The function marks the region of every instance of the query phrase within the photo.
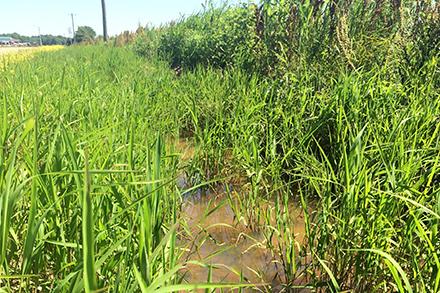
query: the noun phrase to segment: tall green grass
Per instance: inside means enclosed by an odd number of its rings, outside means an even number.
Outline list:
[[[141,278],[149,283],[166,274],[176,266],[179,252],[175,250],[175,212],[180,195],[174,186],[175,158],[168,156],[159,136],[142,121],[139,110],[146,89],[137,84],[146,82],[133,79],[132,68],[137,68],[137,73],[146,72],[146,67],[127,51],[101,48],[84,48],[52,55],[46,54],[6,69],[0,76],[2,86],[1,175],[1,284],[10,290],[33,290],[39,286],[48,291],[137,291],[136,270],[142,271]],[[164,280],[156,286],[175,283],[175,277]],[[126,127],[127,121],[134,121],[132,129]]]
[[[439,288],[438,236],[439,194],[439,127],[440,123],[439,84],[439,2],[433,1],[260,1],[258,5],[250,4],[220,8],[210,7],[197,14],[159,29],[151,29],[139,37],[134,49],[147,57],[162,58],[173,67],[182,66],[187,73],[178,79],[175,96],[180,97],[174,108],[180,113],[180,132],[194,136],[198,146],[192,170],[208,179],[216,174],[245,176],[243,200],[239,200],[234,210],[238,217],[251,225],[268,216],[260,207],[264,197],[286,202],[296,198],[303,207],[306,219],[306,242],[296,254],[292,226],[280,205],[276,209],[280,226],[273,228],[268,220],[267,244],[274,235],[282,239],[282,244],[271,249],[283,260],[287,286],[293,288],[299,284],[329,290],[438,292]]]
[[[229,177],[240,184],[240,197],[228,199],[238,221],[265,236],[265,244],[280,261],[285,290],[301,287],[327,291],[390,291],[437,292],[440,287],[439,238],[440,190],[439,164],[440,154],[440,81],[439,56],[432,50],[428,58],[405,62],[395,43],[382,44],[390,51],[384,62],[360,63],[342,51],[333,66],[288,58],[276,60],[276,74],[262,75],[239,66],[220,70],[198,65],[177,77],[163,61],[141,59],[127,48],[79,47],[42,55],[0,71],[0,140],[0,219],[0,285],[8,291],[30,291],[41,285],[45,291],[67,292],[86,291],[138,292],[192,290],[196,285],[182,284],[181,235],[181,191],[176,185],[178,175],[185,171],[194,185]],[[170,139],[185,138],[195,141],[194,156],[187,162],[181,162]],[[305,219],[305,241],[300,243],[289,206],[293,201],[302,208]],[[200,289],[239,288],[237,284],[198,284]],[[379,40],[390,41],[391,31],[355,51],[355,56]],[[317,39],[305,33],[304,45]],[[263,208],[268,201],[274,202],[274,208]],[[311,26],[309,34],[318,33]]]
[[[287,272],[285,283],[294,286],[303,278],[309,281],[302,284],[320,288],[363,291],[408,291],[435,292],[439,290],[438,249],[438,209],[439,179],[438,175],[440,110],[438,86],[438,64],[436,56],[424,65],[422,72],[426,72],[403,83],[393,80],[383,73],[387,68],[375,68],[371,70],[342,74],[336,79],[327,81],[318,91],[314,82],[308,75],[300,79],[295,75],[287,75],[283,83],[246,77],[239,72],[202,72],[189,73],[179,78],[180,95],[193,101],[192,115],[188,119],[187,128],[192,129],[200,144],[198,164],[201,173],[209,177],[216,170],[231,174],[241,174],[247,178],[249,194],[243,193],[244,200],[236,211],[238,218],[254,219],[264,216],[264,212],[258,208],[265,197],[287,200],[297,198],[309,216],[306,245],[294,256],[296,244],[285,233],[296,234],[280,209],[279,227],[268,227],[267,237],[280,237],[284,243],[272,249],[284,259]]]
[[[177,244],[180,227],[181,190],[177,187],[177,176],[181,173],[179,159],[174,146],[164,143],[170,139],[178,137],[181,114],[187,110],[184,105],[170,116],[165,101],[170,106],[177,102],[170,98],[176,81],[172,72],[161,62],[147,64],[129,50],[99,46],[70,48],[54,53],[40,54],[34,58],[5,68],[0,74],[2,104],[0,113],[1,125],[0,197],[1,257],[0,288],[13,292],[18,291],[29,292],[37,290],[60,292],[139,292],[172,292],[180,290],[223,288],[243,288],[249,284],[182,284],[181,272],[187,264],[180,257],[185,247]]]
[[[400,60],[393,73],[403,79],[410,73],[412,69],[419,70],[439,49],[440,44],[437,37],[440,32],[440,6],[438,1],[366,1],[362,0],[314,1],[285,0],[281,1],[263,0],[265,1],[241,1],[241,4],[230,5],[227,0],[222,6],[215,5],[216,1],[207,1],[203,10],[195,14],[160,27],[138,30],[138,36],[134,43],[134,48],[140,55],[166,60],[174,68],[194,69],[198,66],[209,66],[217,68],[239,68],[248,72],[272,76],[290,72],[302,74],[305,67],[316,73],[322,69],[330,77],[334,78],[339,73],[336,69],[341,67],[352,70],[359,68],[368,69],[385,64],[393,67]]]

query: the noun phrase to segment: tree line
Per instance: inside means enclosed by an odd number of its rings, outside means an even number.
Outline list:
[[[53,35],[49,34],[41,35],[41,41],[42,45],[69,45],[73,43],[79,43],[93,41],[96,37],[96,32],[91,27],[87,26],[79,26],[75,33],[75,37],[74,39],[66,37],[59,35]],[[19,40],[24,43],[40,44],[40,36],[27,36],[16,33],[12,33],[8,34],[0,34],[0,36],[6,37],[10,37],[14,39]]]
[[[41,35],[41,41],[43,45],[62,45],[67,43],[68,38],[58,35],[57,36],[48,34],[49,35]],[[17,33],[12,33],[10,34],[0,34],[0,36],[9,37],[20,41],[26,43],[34,43],[39,44],[40,42],[40,36],[27,36],[21,35]]]

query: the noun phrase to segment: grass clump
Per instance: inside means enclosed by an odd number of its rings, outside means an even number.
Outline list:
[[[1,176],[2,204],[1,286],[13,291],[40,287],[52,291],[93,291],[104,288],[111,291],[135,291],[137,287],[137,269],[146,285],[164,286],[176,282],[176,276],[163,277],[176,265],[179,252],[175,250],[175,213],[179,196],[172,182],[175,157],[165,157],[166,151],[161,138],[153,131],[135,127],[137,113],[131,111],[141,99],[130,69],[123,66],[129,64],[143,73],[145,69],[133,55],[126,51],[100,48],[67,49],[58,53],[38,55],[32,60],[15,65],[16,75],[1,74],[2,86]],[[133,122],[131,127],[125,127],[125,120]],[[156,281],[161,276],[161,282]]]
[[[188,229],[181,205],[189,193],[176,185],[180,174],[185,173],[193,191],[203,185],[221,181],[226,184],[224,205],[229,205],[238,223],[265,238],[254,245],[268,249],[280,268],[277,284],[263,284],[259,290],[292,290],[306,288],[321,291],[364,291],[437,292],[440,288],[439,236],[440,80],[438,42],[434,37],[438,21],[438,3],[380,2],[304,2],[284,1],[210,9],[174,24],[142,32],[133,48],[147,58],[139,58],[131,49],[106,46],[77,47],[37,55],[33,59],[10,65],[0,73],[0,140],[0,219],[0,248],[1,286],[10,291],[29,291],[39,286],[52,291],[171,291],[196,289],[196,285],[187,284],[182,272],[187,265],[204,265],[184,262],[182,242]],[[292,205],[299,206],[304,220],[304,237],[298,237]],[[243,284],[199,284],[199,289],[230,288],[250,286],[239,272]],[[184,161],[178,153],[182,138],[195,147]],[[183,73],[175,74],[170,67],[183,66]],[[208,281],[212,280],[216,269],[209,267]]]
[[[267,234],[269,238],[278,235],[284,242],[272,250],[284,260],[285,282],[289,288],[305,284],[329,290],[386,291],[413,291],[434,292],[439,291],[438,242],[438,214],[439,92],[438,41],[435,37],[439,23],[438,3],[341,1],[329,2],[264,1],[258,5],[245,5],[210,9],[149,33],[157,36],[150,50],[174,67],[181,66],[188,71],[178,81],[187,111],[182,112],[185,121],[180,128],[194,135],[200,148],[197,160],[198,172],[208,178],[228,171],[245,177],[248,186],[247,203],[236,209],[237,217],[258,218],[265,214],[258,208],[263,197],[277,197],[283,200],[297,198],[306,214],[307,241],[297,253],[290,237],[284,237],[292,226],[280,217],[280,225]]]

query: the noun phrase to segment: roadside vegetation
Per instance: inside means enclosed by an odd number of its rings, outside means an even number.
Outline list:
[[[181,290],[249,290],[293,292],[303,289],[322,292],[438,292],[440,288],[440,70],[439,63],[440,6],[438,2],[363,1],[265,2],[260,5],[205,7],[205,11],[160,28],[138,30],[137,35],[125,36],[128,44],[71,47],[55,52],[43,52],[23,61],[6,64],[0,69],[0,286],[4,291],[104,292],[171,292]],[[267,266],[275,265],[276,272],[271,280],[255,267],[238,269],[217,261],[232,244],[216,235],[218,229],[237,230],[236,246],[251,242],[241,256],[257,248],[270,256]],[[193,223],[187,204],[206,201],[201,222]],[[225,207],[233,216],[230,223],[208,221]],[[226,268],[236,279],[218,278],[219,267]],[[202,252],[213,241],[219,248],[205,257]],[[203,281],[194,276],[197,267],[204,270]],[[204,257],[190,256],[195,251]]]

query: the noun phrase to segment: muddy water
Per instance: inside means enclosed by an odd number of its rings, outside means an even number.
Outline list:
[[[206,193],[199,191],[192,195],[187,195],[182,210],[182,215],[187,224],[187,237],[183,241],[187,249],[184,260],[197,261],[210,266],[190,265],[184,273],[185,280],[189,283],[196,283],[207,282],[211,271],[211,282],[248,282],[254,284],[268,284],[261,288],[272,290],[282,284],[285,279],[282,265],[279,258],[267,247],[267,242],[261,229],[251,229],[237,220],[224,192],[220,191]],[[300,210],[289,207],[290,213],[294,219],[295,241],[302,242],[304,235],[304,221]],[[274,208],[272,203],[263,203],[261,209]],[[276,245],[277,239],[273,239],[272,244]],[[240,196],[236,191],[232,196]],[[270,224],[276,225],[274,218]]]
[[[280,291],[281,285],[286,281],[280,257],[268,248],[267,238],[263,234],[265,224],[261,221],[253,225],[251,230],[249,223],[242,219],[238,220],[230,204],[235,205],[237,196],[243,199],[246,195],[242,186],[230,186],[232,201],[228,201],[228,197],[224,187],[220,187],[215,190],[208,191],[200,189],[191,194],[185,194],[181,214],[184,223],[181,234],[179,246],[185,249],[183,261],[196,261],[201,265],[190,265],[182,272],[184,280],[188,283],[202,283],[211,282],[265,284],[257,287],[264,292]],[[293,203],[289,203],[289,218],[294,227],[290,226],[295,234],[295,242],[302,243],[305,237],[303,211]],[[194,156],[194,142],[190,139],[177,139],[173,144],[181,156],[181,162],[186,162]],[[274,210],[274,202],[262,202],[255,208],[261,211]],[[186,177],[181,175],[177,183],[181,190],[185,190],[191,186]],[[276,220],[272,213],[267,224],[276,227]],[[277,247],[279,240],[271,238],[271,245]],[[252,289],[245,289],[246,293]]]

